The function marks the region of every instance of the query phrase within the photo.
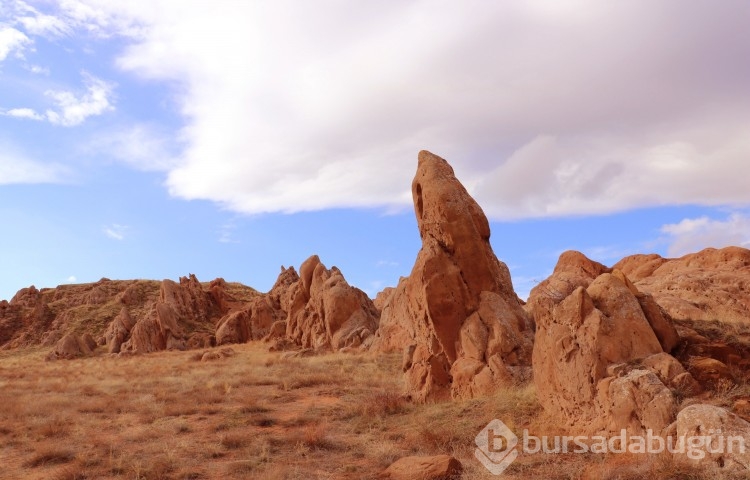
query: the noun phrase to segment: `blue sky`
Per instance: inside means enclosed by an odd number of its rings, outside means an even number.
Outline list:
[[[427,149],[447,159],[490,217],[495,254],[509,266],[520,296],[550,273],[560,252],[572,247],[608,265],[629,254],[654,252],[673,257],[709,246],[750,245],[750,61],[750,5],[741,1],[718,2],[545,0],[496,2],[381,2],[368,6],[362,3],[281,1],[270,3],[218,0],[213,2],[73,0],[55,1],[0,0],[0,290],[0,298],[9,298],[21,287],[131,278],[174,278],[191,273],[206,281],[219,276],[267,291],[282,265],[298,265],[312,253],[341,269],[350,282],[373,295],[409,272],[420,245],[409,194],[418,150]]]

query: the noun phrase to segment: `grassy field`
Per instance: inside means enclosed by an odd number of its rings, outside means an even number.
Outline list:
[[[100,356],[69,361],[43,362],[44,350],[0,352],[0,479],[203,479],[226,478],[289,479],[371,479],[398,458],[409,455],[452,454],[464,464],[466,479],[597,478],[703,478],[698,472],[685,472],[661,458],[593,455],[521,455],[501,477],[493,477],[474,457],[474,437],[491,420],[498,417],[516,431],[526,428],[538,434],[556,434],[555,421],[544,416],[531,385],[509,389],[487,398],[416,406],[403,399],[399,356],[335,354],[305,358],[286,358],[280,353],[268,353],[262,344],[233,345],[233,356],[207,362],[198,361],[195,352],[166,352],[134,357]]]

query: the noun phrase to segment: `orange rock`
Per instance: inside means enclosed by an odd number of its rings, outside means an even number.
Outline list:
[[[438,455],[430,457],[418,457],[414,456],[401,458],[389,466],[385,471],[380,474],[379,478],[386,480],[456,480],[460,478],[463,470],[461,463],[456,459],[448,455]]]
[[[123,307],[118,315],[110,324],[104,334],[104,336],[109,353],[119,353],[122,344],[128,337],[135,323],[131,318],[126,307]]]
[[[659,377],[669,380],[681,372],[679,362],[665,354],[644,310],[638,291],[622,272],[607,273],[607,269],[577,253],[567,252],[562,257],[552,276],[534,289],[529,299],[537,326],[533,355],[534,380],[539,400],[543,407],[571,429],[586,434],[601,432],[617,433],[623,428],[636,435],[651,429],[657,432],[669,425],[674,417],[676,402],[671,392]],[[650,357],[653,371],[626,368],[631,362]],[[662,354],[659,359],[650,356]]]
[[[95,342],[92,349],[91,343],[93,340],[90,336],[86,338],[73,334],[68,334],[58,341],[55,347],[46,358],[47,360],[66,359],[72,359],[84,356],[88,356],[92,354],[93,349],[96,347]]]
[[[680,411],[675,422],[664,433],[676,441],[680,438],[698,437],[702,439],[702,448],[698,449],[699,455],[689,447],[678,449],[674,454],[675,462],[679,465],[686,465],[693,468],[697,467],[710,468],[714,478],[746,478],[750,469],[750,451],[746,447],[750,442],[750,424],[735,414],[715,405],[697,404],[686,407]],[[743,477],[737,477],[735,473],[740,473]],[[743,447],[739,446],[738,438],[742,443]],[[730,438],[732,443],[729,447]]]
[[[412,194],[422,246],[409,277],[402,279],[382,305],[381,324],[373,347],[381,351],[405,351],[407,389],[415,400],[422,401],[432,398],[467,397],[488,393],[501,386],[527,377],[530,360],[532,326],[513,289],[508,269],[494,254],[489,242],[490,234],[489,224],[482,210],[456,178],[452,168],[445,160],[423,150],[419,155],[417,172],[412,184]]]
[[[688,367],[689,371],[693,376],[704,388],[713,389],[720,387],[723,381],[729,386],[734,385],[734,379],[726,364],[713,358],[703,357],[691,357]]]
[[[345,347],[358,347],[369,340],[378,327],[378,319],[377,310],[364,292],[349,285],[338,268],[333,267],[329,270],[321,262],[316,254],[307,259],[300,268],[300,280],[289,286],[281,303],[287,305],[286,336],[295,343],[305,348],[338,350]]]
[[[720,249],[710,248],[675,259],[664,259],[656,255],[638,255],[624,258],[613,267],[624,271],[634,282],[638,289],[653,296],[657,303],[663,307],[672,318],[679,320],[718,320],[734,322],[746,321],[750,316],[750,250],[739,247],[728,247]]]

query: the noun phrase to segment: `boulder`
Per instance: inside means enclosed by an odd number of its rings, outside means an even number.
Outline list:
[[[276,339],[285,338],[286,332],[286,320],[280,320],[273,323],[269,329],[268,333],[263,339],[264,342],[269,342]]]
[[[723,478],[727,474],[736,472],[748,475],[750,467],[750,423],[720,407],[702,404],[695,404],[687,407],[680,411],[673,425],[666,431],[666,435],[672,438],[677,446],[682,438],[684,448],[674,454],[676,463],[695,467],[714,468],[715,478]],[[691,448],[689,438],[699,439],[699,447]]]
[[[216,341],[217,345],[221,345],[235,343],[245,343],[251,339],[251,330],[250,321],[251,313],[247,310],[240,311],[231,313],[219,320],[216,332]]]
[[[385,480],[455,480],[460,479],[462,474],[463,468],[461,463],[453,457],[448,455],[436,455],[438,456],[425,457],[413,456],[401,458],[392,464],[383,472],[378,477]]]
[[[561,254],[551,276],[541,282],[531,290],[525,309],[530,312],[534,320],[550,315],[554,307],[579,287],[587,288],[593,280],[605,273],[611,273],[611,269],[588,258],[580,252],[570,250]]]
[[[685,397],[687,397],[699,394],[703,390],[701,386],[676,358],[666,353],[658,353],[645,358],[641,364],[655,374],[664,385],[677,390]]]
[[[727,365],[720,361],[713,358],[705,357],[691,357],[688,367],[689,371],[696,380],[700,383],[703,388],[714,390],[722,386],[722,383],[729,386],[734,385],[735,381]]]
[[[72,359],[91,355],[96,346],[95,341],[92,347],[93,338],[89,336],[86,338],[73,334],[67,334],[59,340],[52,351],[47,355],[46,360],[68,359]]]
[[[270,295],[258,296],[250,300],[248,305],[249,315],[249,324],[250,338],[253,340],[259,340],[268,335],[273,324],[278,321],[282,321],[286,319],[286,312],[276,307]]]
[[[620,271],[609,273],[601,265],[588,261],[584,257],[566,252],[552,277],[534,289],[529,300],[537,326],[533,354],[533,369],[538,398],[543,407],[570,429],[584,434],[617,433],[623,428],[631,434],[640,434],[649,429],[658,433],[672,422],[677,402],[670,390],[659,377],[669,380],[682,373],[678,363],[664,352],[637,295],[638,291]],[[651,369],[635,368],[644,358]]]
[[[418,401],[451,397],[469,397],[488,393],[501,386],[521,381],[528,376],[533,332],[533,326],[514,291],[508,269],[495,255],[491,248],[489,223],[482,210],[455,176],[453,169],[445,160],[423,150],[419,155],[417,172],[412,184],[412,194],[422,246],[409,277],[403,278],[393,292],[383,299],[380,327],[372,348],[382,351],[406,351],[411,357],[405,359],[407,388],[412,398]]]

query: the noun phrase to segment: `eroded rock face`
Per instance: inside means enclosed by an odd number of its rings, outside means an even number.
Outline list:
[[[674,454],[676,462],[687,465],[714,468],[716,473],[716,478],[722,478],[722,473],[735,472],[747,472],[750,468],[750,424],[738,416],[720,407],[702,404],[688,406],[680,411],[674,424],[665,432],[674,438],[703,437],[703,446],[699,449],[691,449],[686,445],[682,452]]]
[[[407,385],[413,398],[420,401],[430,398],[467,397],[489,392],[501,385],[523,379],[530,361],[532,326],[513,289],[508,269],[494,254],[489,242],[490,234],[489,224],[482,210],[456,178],[452,168],[445,160],[423,150],[419,155],[418,169],[412,185],[412,192],[422,246],[409,277],[401,280],[396,288],[383,303],[380,328],[374,346],[381,351],[405,350],[410,358],[405,358]]]
[[[135,323],[130,316],[126,307],[123,307],[118,315],[110,324],[104,334],[104,337],[107,347],[109,353],[119,353],[121,346],[126,340],[135,324]]]
[[[340,271],[335,267],[328,269],[321,263],[318,256],[314,255],[301,264],[299,280],[288,287],[280,303],[287,306],[286,336],[295,343],[305,348],[338,350],[345,347],[357,347],[368,341],[378,327],[378,317],[377,310],[364,292],[349,285]]]
[[[617,433],[623,428],[632,434],[640,434],[649,429],[658,433],[672,422],[677,402],[667,385],[678,375],[685,373],[677,361],[665,353],[652,324],[664,325],[668,320],[662,316],[655,322],[652,318],[660,313],[644,298],[622,272],[615,270],[610,273],[601,265],[588,261],[581,255],[564,254],[552,277],[533,289],[529,300],[537,325],[533,355],[534,378],[539,399],[544,408],[565,422],[571,430],[589,434],[597,432]],[[651,357],[650,363],[642,368],[632,368],[632,363]]]
[[[227,308],[228,300],[224,290],[223,281],[213,283],[205,290],[195,276],[191,275],[187,277],[181,277],[179,283],[167,279],[162,282],[158,299],[150,308],[147,313],[136,321],[130,330],[129,338],[120,345],[120,352],[148,353],[168,349],[185,350],[188,345],[188,331],[207,327],[223,314],[222,307]],[[117,326],[111,327],[112,331],[117,330]]]
[[[72,359],[91,355],[96,346],[96,344],[90,335],[85,335],[81,336],[73,334],[67,334],[59,340],[52,351],[48,355],[45,359],[49,360]]]
[[[636,255],[624,258],[614,266],[624,272],[634,282],[638,289],[653,296],[657,303],[667,311],[672,318],[679,320],[720,320],[724,322],[747,321],[750,317],[750,250],[739,247],[728,247],[720,249],[711,248],[675,259],[664,259],[657,255]]]

